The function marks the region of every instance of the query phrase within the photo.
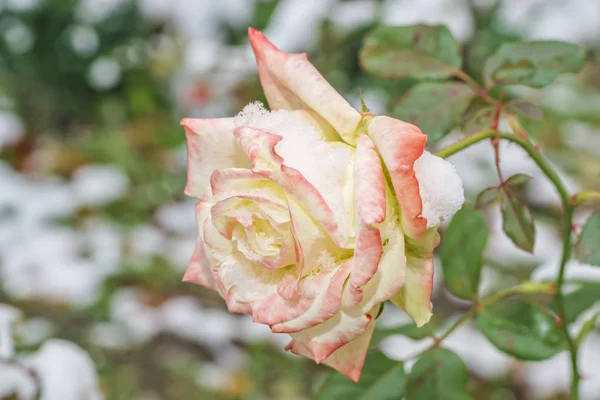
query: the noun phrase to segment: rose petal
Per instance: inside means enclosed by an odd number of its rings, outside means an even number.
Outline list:
[[[280,51],[260,32],[250,27],[248,33],[256,58],[261,82],[270,107],[274,109],[301,109],[309,107],[313,109],[332,125],[346,142],[354,144],[357,138],[357,128],[362,118],[360,114],[350,106],[307,59],[306,54],[290,54]]]
[[[402,289],[390,299],[395,305],[404,310],[414,319],[416,324],[420,327],[429,321],[432,315],[432,305],[430,300],[433,282],[433,276],[434,272],[433,263],[433,249],[439,244],[439,236],[437,233],[437,228],[430,228],[420,239],[407,241],[407,255],[406,276],[406,283]]]
[[[204,246],[204,243],[199,241],[196,245],[189,265],[182,279],[183,282],[188,282],[205,287],[212,290],[216,290],[215,281],[212,275],[211,268],[206,257]]]
[[[289,333],[309,328],[326,320],[335,314],[341,306],[341,295],[343,286],[348,274],[351,262],[347,260],[341,268],[337,252],[340,251],[329,238],[300,205],[290,198],[288,202],[297,257],[295,275],[288,277],[278,285],[277,295],[272,296],[255,308],[253,317],[256,321],[270,325],[273,331],[279,333]],[[286,311],[289,306],[293,309],[293,314]],[[306,264],[309,270],[304,270]]]
[[[353,261],[353,267],[346,288],[343,301],[344,307],[353,307],[361,301],[363,296],[362,286],[366,284],[376,272],[382,255],[383,249],[381,237],[379,230],[371,225],[383,222],[386,216],[386,193],[385,180],[380,160],[373,143],[368,136],[361,136],[358,142],[354,169],[355,189],[354,199],[357,216],[357,238]]]
[[[292,348],[300,346],[306,349],[312,359],[319,363],[328,357],[335,351],[346,344],[354,340],[364,333],[374,316],[374,312],[378,311],[380,306],[378,306],[368,314],[361,313],[359,309],[341,310],[334,316],[323,323],[308,329],[291,334],[293,340],[287,347]]]
[[[199,237],[188,267],[182,280],[202,286],[212,290],[216,290],[216,284],[211,269],[211,262],[206,251],[202,233],[202,229],[199,229]],[[203,221],[210,212],[210,205],[202,202],[198,202],[195,207],[196,219],[200,222],[198,226],[202,226]]]
[[[388,172],[397,198],[401,208],[402,226],[407,236],[414,238],[421,237],[427,228],[427,222],[422,216],[422,202],[419,191],[419,185],[413,167],[415,162],[423,153],[427,136],[423,134],[419,128],[411,124],[385,116],[378,116],[369,120],[367,127],[368,134],[375,144]]]
[[[185,194],[202,199],[209,187],[210,177],[214,170],[236,167],[241,168],[250,168],[250,162],[242,150],[233,134],[234,126],[234,118],[201,119],[185,118],[181,120],[181,125],[185,128],[188,154],[188,161],[187,182],[185,190]]]
[[[320,285],[319,279],[312,279],[304,278],[299,289],[301,298],[305,292],[311,294],[317,292],[318,294],[308,309],[296,318],[271,326],[271,330],[275,333],[291,333],[298,332],[313,327],[326,321],[335,315],[341,307],[342,301],[342,290],[347,278],[352,264],[350,261],[346,261],[341,267],[335,268],[322,274],[326,276],[332,276],[331,280],[324,291],[325,286]]]
[[[305,207],[311,216],[320,222],[327,233],[339,244],[340,240],[338,232],[338,226],[332,211],[320,193],[299,171],[284,164],[284,160],[275,151],[276,144],[281,140],[281,136],[270,133],[260,129],[242,126],[235,129],[235,134],[239,139],[242,147],[252,160],[252,172],[272,181],[284,189],[285,193],[292,197]]]
[[[375,325],[375,319],[372,318],[364,331],[360,336],[334,351],[329,357],[322,361],[322,363],[342,373],[355,382],[359,380]],[[293,341],[286,348],[297,354],[312,358],[309,350],[305,347],[304,343]]]

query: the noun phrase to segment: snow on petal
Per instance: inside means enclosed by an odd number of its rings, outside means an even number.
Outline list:
[[[339,133],[344,140],[351,144],[355,144],[357,139],[357,128],[362,118],[360,114],[331,86],[308,60],[305,54],[288,54],[278,49],[259,31],[249,28],[249,38],[256,57],[261,82],[271,109],[301,109],[310,107],[328,121]]]
[[[402,218],[402,226],[406,234],[410,237],[418,238],[424,233],[427,227],[427,222],[422,215],[422,201],[419,191],[419,183],[413,169],[414,163],[423,153],[427,136],[423,134],[419,128],[411,124],[385,116],[377,116],[368,121],[367,129],[368,134],[375,144],[388,172],[397,198],[400,205]]]
[[[338,232],[326,228],[331,235],[339,235],[339,243],[346,246],[354,234],[351,229],[353,220],[352,210],[347,205],[352,196],[345,190],[352,181],[352,164],[354,149],[339,142],[330,143],[324,140],[323,135],[318,132],[313,125],[300,118],[298,112],[291,112],[284,110],[269,112],[259,103],[250,103],[236,116],[236,135],[240,137],[240,143],[253,160],[253,170],[268,169],[273,170],[279,167],[283,171],[289,171],[288,177],[276,180],[278,184],[303,196],[303,202],[307,205],[315,201],[306,196],[306,190],[297,191],[298,187],[287,182],[295,173],[291,169],[297,171],[319,193],[315,196],[323,198],[334,217]],[[259,147],[265,153],[260,157],[249,153]],[[273,148],[260,147],[259,143],[270,143]],[[260,163],[262,159],[270,161]]]
[[[256,128],[241,126],[235,130],[242,146],[253,160],[253,172],[275,183],[305,207],[309,213],[321,223],[323,227],[338,243],[342,241],[339,234],[338,224],[333,211],[320,191],[298,170],[283,164],[283,160],[277,153],[275,147],[281,140],[281,136]],[[341,204],[338,212],[345,214],[345,210]]]
[[[464,192],[461,178],[458,175],[453,165],[449,162],[426,151],[424,151],[422,155],[414,162],[414,169],[419,185],[420,194],[423,204],[422,216],[427,220],[427,228],[439,225],[443,221],[451,216],[461,208],[464,202]]]
[[[201,119],[185,118],[181,120],[181,125],[185,128],[188,154],[187,184],[185,190],[185,194],[202,199],[209,187],[210,177],[213,171],[224,168],[248,168],[250,163],[247,157],[239,146],[233,134],[234,126],[234,118]]]

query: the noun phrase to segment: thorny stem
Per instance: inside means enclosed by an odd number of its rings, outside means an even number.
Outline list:
[[[0,358],[0,364],[8,365],[15,368],[19,370],[31,378],[34,383],[35,388],[34,399],[39,400],[41,397],[41,381],[39,376],[37,372],[33,369],[29,368],[17,360],[10,358]]]
[[[487,139],[501,138],[512,142],[520,146],[534,161],[555,187],[560,196],[564,210],[563,223],[563,243],[562,254],[559,271],[556,280],[556,291],[555,296],[559,315],[561,319],[560,328],[564,335],[570,353],[572,373],[571,396],[572,400],[579,400],[579,384],[580,376],[578,368],[578,360],[577,347],[570,335],[566,321],[564,298],[562,292],[567,261],[571,258],[572,247],[571,230],[574,208],[583,201],[592,198],[600,198],[599,194],[595,192],[584,192],[576,196],[572,200],[559,177],[532,144],[527,140],[509,133],[503,133],[488,129],[467,137],[437,152],[438,157],[446,158],[474,144]],[[450,333],[446,332],[438,341],[446,337]],[[472,314],[466,320],[476,313],[476,310],[467,312]],[[450,332],[457,328],[451,327]],[[461,318],[458,322],[464,323]]]

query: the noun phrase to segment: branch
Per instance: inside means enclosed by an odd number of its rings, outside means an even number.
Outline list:
[[[534,161],[552,183],[559,194],[564,209],[563,224],[563,244],[562,255],[558,274],[556,278],[556,297],[558,312],[562,322],[560,327],[565,337],[571,357],[571,365],[573,376],[571,386],[571,395],[574,400],[579,400],[579,393],[578,389],[580,377],[578,369],[577,348],[569,333],[566,321],[564,298],[562,292],[567,261],[571,258],[572,247],[571,234],[574,206],[589,198],[595,198],[596,194],[585,195],[584,192],[575,197],[575,203],[570,197],[564,185],[556,173],[535,148],[532,143],[527,140],[509,133],[496,132],[491,130],[485,130],[465,138],[435,153],[442,158],[446,158],[461,151],[474,144],[487,139],[503,139],[518,144]]]

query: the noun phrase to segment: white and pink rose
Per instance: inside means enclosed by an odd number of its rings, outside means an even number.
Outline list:
[[[462,184],[452,165],[424,150],[427,138],[418,127],[393,118],[358,112],[331,87],[304,55],[281,52],[258,31],[249,28],[249,36],[256,58],[260,78],[271,112],[258,103],[249,104],[234,118],[204,119],[185,118],[181,122],[186,131],[189,163],[186,193],[199,199],[196,208],[199,239],[184,280],[220,292],[231,312],[250,314],[255,322],[268,325],[273,333],[285,333],[293,337],[287,349],[334,368],[355,381],[359,378],[379,310],[383,302],[390,300],[409,314],[419,326],[429,321],[432,307],[430,301],[433,273],[432,253],[439,241],[437,226],[460,208],[464,200]]]

